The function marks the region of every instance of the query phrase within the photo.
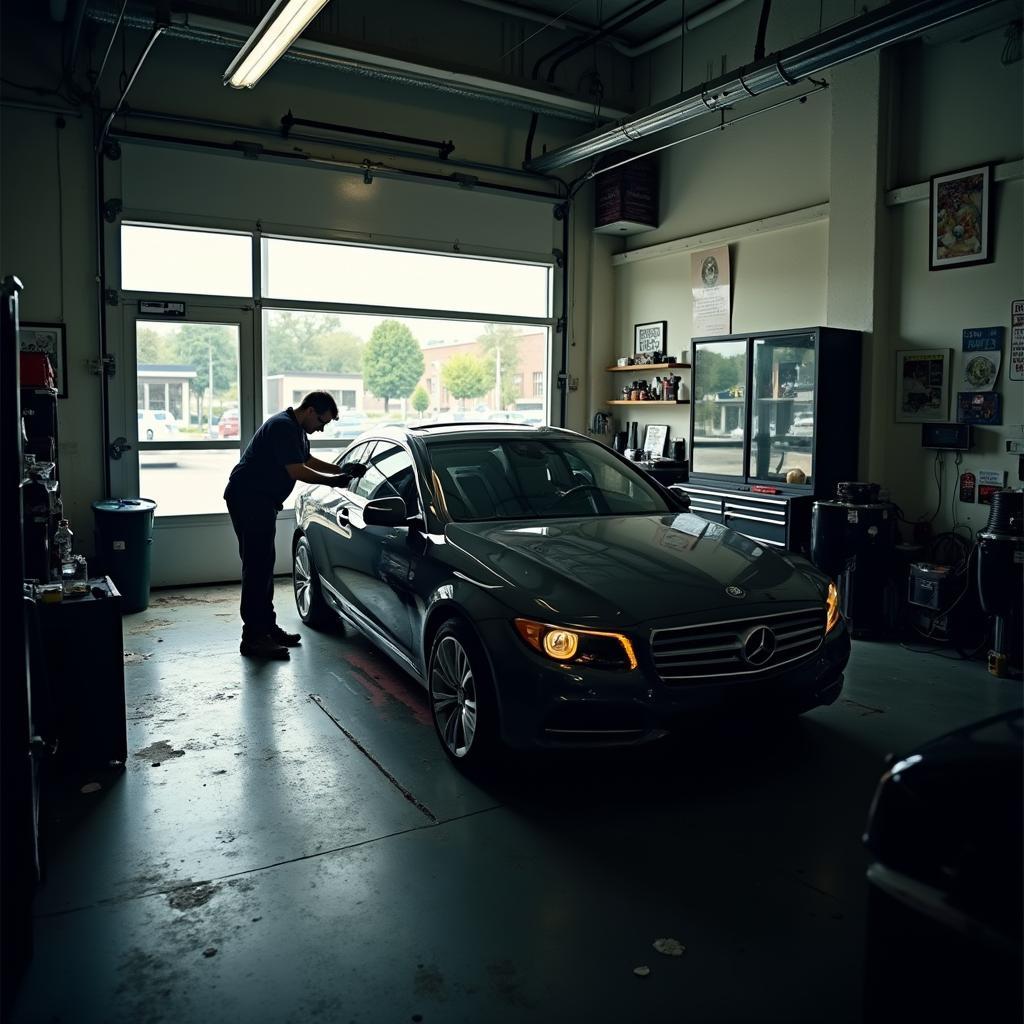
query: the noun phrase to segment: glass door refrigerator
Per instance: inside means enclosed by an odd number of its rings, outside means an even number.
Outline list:
[[[691,464],[687,489],[693,511],[765,543],[807,553],[813,500],[833,498],[837,482],[857,479],[861,336],[859,332],[823,327],[692,339]]]

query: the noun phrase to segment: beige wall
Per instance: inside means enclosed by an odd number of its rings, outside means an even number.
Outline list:
[[[938,346],[955,350],[950,419],[954,419],[963,328],[1009,324],[1010,301],[1024,296],[1024,188],[1019,161],[1024,153],[1022,63],[1001,64],[1005,25],[1023,5],[1004,2],[976,19],[956,22],[918,42],[855,60],[828,73],[831,89],[800,104],[765,114],[732,131],[714,133],[668,150],[661,163],[662,216],[658,230],[630,237],[612,258],[614,289],[604,308],[617,326],[604,354],[610,358],[630,351],[633,323],[667,318],[671,353],[679,356],[690,338],[689,253],[705,238],[727,237],[733,264],[733,328],[738,332],[820,324],[864,330],[865,369],[861,386],[861,475],[886,487],[910,518],[933,515],[938,498],[932,475],[933,452],[921,450],[919,425],[895,423],[893,385],[897,349]],[[933,175],[982,162],[1002,163],[1009,179],[995,187],[995,260],[991,264],[929,273],[927,247],[928,223],[927,181]],[[759,5],[748,4],[686,40],[688,88],[711,66],[719,74],[722,53],[730,69],[748,60]],[[976,429],[977,444],[959,470],[1002,469],[1016,487],[1016,457],[1005,454],[1005,439],[1023,436],[1024,384],[1009,381],[1004,363],[998,386],[1004,402],[1004,426]],[[807,28],[808,5],[798,1],[773,9],[769,50],[787,45],[787,28],[806,36],[818,27]],[[652,63],[655,98],[678,92],[679,50],[660,52]],[[952,527],[953,457],[947,455],[943,497],[933,525],[937,532]],[[823,218],[764,234],[762,219],[822,207]],[[977,528],[988,520],[986,506],[957,504],[958,518]],[[923,184],[922,198],[886,202],[893,189]],[[683,430],[689,411],[669,410]],[[840,14],[834,5],[824,5],[825,27],[831,14]],[[679,129],[679,134],[706,126],[707,120]],[[595,404],[602,389],[598,374],[594,384]],[[664,419],[644,410],[639,420]]]

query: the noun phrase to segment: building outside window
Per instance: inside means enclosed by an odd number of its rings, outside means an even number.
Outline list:
[[[544,393],[544,387],[543,380],[544,376],[543,372],[535,371],[532,376],[533,378],[533,397],[542,397]]]
[[[518,373],[513,375],[513,389],[516,397],[523,397],[523,374]]]

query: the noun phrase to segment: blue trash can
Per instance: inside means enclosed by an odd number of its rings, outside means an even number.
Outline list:
[[[151,570],[151,549],[154,515],[157,504],[149,498],[110,499],[93,503],[97,555],[122,597],[122,612],[129,613],[145,610],[148,606]]]

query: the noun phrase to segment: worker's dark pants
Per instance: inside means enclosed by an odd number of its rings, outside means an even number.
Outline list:
[[[226,500],[233,527],[237,537],[242,568],[240,613],[243,623],[243,639],[254,639],[267,633],[277,622],[273,604],[273,580],[277,507],[266,499],[230,495]]]

